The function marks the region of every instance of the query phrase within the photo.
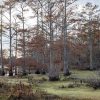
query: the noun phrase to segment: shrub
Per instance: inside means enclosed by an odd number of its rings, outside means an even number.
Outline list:
[[[47,73],[44,71],[42,71],[41,74],[44,75]]]
[[[25,85],[20,82],[21,83],[11,87],[11,94],[8,99],[9,100],[36,100],[37,98],[37,96],[36,98],[33,92],[32,87],[30,85],[28,86]]]
[[[69,83],[68,88],[75,88],[75,85],[74,84],[70,84]]]
[[[0,82],[0,93],[2,93],[9,92],[10,88],[10,86],[8,84]]]
[[[59,81],[59,77],[49,77],[49,81]]]
[[[68,79],[68,77],[64,77],[60,80],[63,81],[67,81]]]
[[[42,81],[46,81],[48,80],[44,77],[42,77]]]
[[[64,89],[62,88],[66,88],[66,86],[62,85],[63,86],[59,86],[59,88]]]
[[[100,89],[100,79],[89,79],[87,83],[87,85],[95,89]]]
[[[36,69],[35,74],[40,74],[40,72],[41,71],[37,70]]]
[[[78,83],[71,83],[73,84],[69,84],[68,87],[68,88],[72,88],[79,87],[82,85]]]

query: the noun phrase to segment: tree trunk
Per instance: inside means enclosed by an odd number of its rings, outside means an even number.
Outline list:
[[[2,42],[2,32],[3,34],[2,27],[2,7],[1,10],[1,66],[2,70],[1,75],[4,76],[5,75],[3,63],[3,55]]]
[[[25,30],[24,23],[25,25],[24,20],[24,10],[22,6],[22,18],[23,30],[23,73],[21,74],[26,75],[27,74],[26,71],[26,63],[25,62],[26,56],[25,43],[25,32],[24,28]]]
[[[91,31],[91,16],[89,14],[89,53],[90,65],[90,70],[93,70],[94,69],[93,64],[93,35]]]
[[[49,22],[50,28],[50,60],[49,73],[49,80],[51,81],[55,81],[59,80],[59,76],[58,71],[56,74],[56,69],[54,65],[54,58],[53,45],[54,38],[53,35],[52,20],[51,18],[52,14],[52,10],[51,3],[49,0],[48,3],[49,12],[50,20],[50,24]]]
[[[15,57],[15,61],[17,61],[17,27],[16,29],[16,46]],[[17,75],[17,65],[15,65],[15,75]]]
[[[64,10],[65,8],[64,13],[65,14],[64,17],[65,15],[64,22],[64,36],[63,34],[64,38],[63,36],[64,49],[64,75],[70,75],[69,69],[68,66],[69,68],[68,63],[68,51],[67,38],[67,34],[68,36],[67,32],[67,28],[66,15],[66,0],[64,1],[65,5],[64,8],[65,6]]]
[[[12,69],[13,71],[12,64],[12,36],[11,23],[11,10],[12,8],[10,4],[10,13],[9,11],[10,19],[10,27],[8,28],[10,28],[9,32],[10,36],[10,62],[8,63],[10,63],[9,76],[13,76],[13,72]]]

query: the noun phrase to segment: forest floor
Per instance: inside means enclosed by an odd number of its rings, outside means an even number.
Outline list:
[[[44,91],[49,94],[56,95],[60,97],[65,98],[67,97],[69,99],[67,100],[100,100],[100,89],[98,89],[96,90],[91,87],[87,86],[86,84],[81,82],[81,80],[93,79],[100,78],[99,73],[96,71],[82,71],[74,70],[72,71],[71,72],[71,76],[65,77],[61,74],[60,77],[60,81],[53,82],[49,82],[48,79],[47,75],[38,75],[34,74],[24,77],[0,77],[0,82],[8,84],[10,84],[10,86],[14,86],[13,85],[21,83],[27,85],[31,85],[33,90],[34,91],[39,90]],[[0,100],[8,100],[5,98],[11,94],[9,92],[8,95],[4,93],[2,93],[1,88],[0,86]],[[66,100],[68,99],[66,99],[64,99]]]

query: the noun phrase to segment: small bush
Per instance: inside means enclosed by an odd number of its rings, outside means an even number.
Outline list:
[[[8,84],[0,82],[0,92],[3,92],[1,93],[8,91],[9,91],[10,87]]]
[[[1,89],[4,85],[4,84],[0,82],[0,87]]]
[[[71,72],[67,72],[69,73],[64,73],[64,76],[70,76],[71,74]]]
[[[44,77],[42,77],[42,81],[46,81],[48,80]]]
[[[49,81],[59,81],[60,80],[59,77],[49,77]]]
[[[72,88],[79,87],[82,85],[78,83],[72,83],[74,84],[70,84],[69,83],[68,88]]]
[[[61,89],[65,88],[67,87],[63,85],[58,87]]]
[[[20,84],[16,84],[16,85],[11,87],[11,94],[8,99],[9,100],[36,100],[37,98],[33,92],[32,87],[30,85],[28,86],[25,85],[20,82]]]
[[[68,88],[75,88],[75,85],[74,84],[70,84],[69,83]]]
[[[41,71],[37,70],[36,69],[35,74],[40,74],[40,72]]]
[[[44,75],[47,73],[44,71],[42,71],[41,74]]]
[[[100,89],[100,79],[89,79],[87,83],[87,85],[91,87],[96,90],[96,89]]]
[[[64,77],[60,80],[63,81],[67,81],[69,79],[66,77]]]

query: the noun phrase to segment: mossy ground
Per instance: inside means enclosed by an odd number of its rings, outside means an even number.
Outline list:
[[[76,78],[85,79],[98,77],[99,78],[98,72],[96,71],[80,71],[74,70],[70,72],[72,73],[71,76],[65,77],[61,74],[60,77],[60,81],[53,82],[49,82],[48,80],[48,76],[44,75],[30,75],[27,77],[20,78],[14,77],[11,78],[7,77],[0,77],[0,80],[5,83],[13,85],[17,84],[21,82],[26,85],[28,85],[29,84],[28,77],[32,77],[33,85],[32,83],[33,91],[36,91],[34,90],[39,89],[43,91],[45,91],[50,94],[57,95],[61,97],[66,98],[66,97],[70,99],[68,100],[100,100],[100,91],[99,89],[97,90],[92,89],[94,88],[89,87],[84,84],[80,85],[82,86],[72,88],[68,88],[68,85],[75,83],[73,82],[75,81],[70,79]],[[9,92],[7,96],[7,94],[2,94],[0,91],[0,100],[7,100],[7,97],[9,96]]]

